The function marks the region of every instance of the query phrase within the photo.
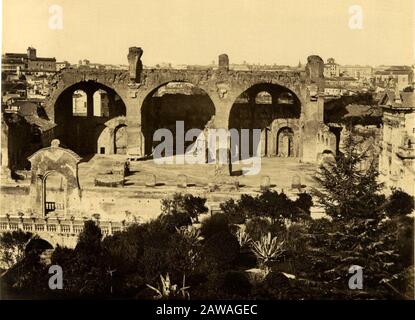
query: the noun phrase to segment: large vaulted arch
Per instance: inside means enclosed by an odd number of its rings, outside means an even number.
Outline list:
[[[184,133],[191,129],[197,129],[204,130],[212,118],[215,114],[215,106],[207,93],[203,90],[188,82],[171,81],[158,86],[149,93],[144,100],[141,110],[141,125],[145,143],[144,144],[145,154],[150,155],[154,148],[159,142],[153,140],[154,132],[159,129],[167,129],[171,131],[174,137],[176,136],[176,126],[178,121],[183,121]],[[175,143],[175,138],[173,149],[174,154],[178,154]],[[185,151],[187,146],[195,141],[185,141]]]
[[[65,89],[57,98],[54,107],[55,122],[57,125],[55,136],[59,138],[62,144],[83,156],[91,154],[100,153],[98,149],[98,140],[105,127],[105,123],[114,118],[126,115],[126,106],[124,102],[115,90],[101,83],[94,81],[80,81]],[[110,144],[115,143],[111,140]]]
[[[277,148],[278,130],[283,126],[288,127],[293,131],[293,135],[298,136],[299,122],[301,114],[301,102],[298,96],[292,91],[286,87],[272,83],[258,83],[253,85],[239,95],[233,104],[229,116],[229,128],[238,130],[240,139],[237,141],[232,141],[232,149],[239,150],[239,154],[243,156],[242,147],[247,149],[246,155],[252,156],[257,149],[260,143],[261,156],[279,156]],[[242,129],[249,129],[249,137],[246,141],[242,139]],[[253,134],[253,129],[259,129],[260,135],[259,139],[254,139]],[[297,146],[291,146],[293,150],[297,150]],[[297,155],[297,152],[293,152],[290,156]],[[299,139],[293,139],[294,142]]]

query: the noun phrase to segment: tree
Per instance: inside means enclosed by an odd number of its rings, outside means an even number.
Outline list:
[[[78,240],[75,250],[77,253],[80,259],[85,259],[85,261],[91,261],[100,256],[101,251],[102,247],[101,244],[102,234],[101,230],[96,223],[91,220],[84,222],[84,229],[80,234]]]
[[[242,224],[247,218],[264,217],[268,217],[272,219],[273,223],[283,223],[284,219],[296,220],[300,220],[310,215],[310,208],[312,204],[311,196],[302,192],[297,200],[293,201],[284,193],[278,193],[277,191],[265,190],[260,194],[254,197],[254,196],[243,194],[240,199],[236,201],[232,199],[225,202],[220,205],[221,209],[233,223]]]
[[[24,258],[25,252],[25,248],[33,236],[31,233],[19,230],[17,231],[7,232],[0,235],[0,259],[1,263],[0,267],[7,269],[11,267]]]
[[[413,219],[410,224],[412,232],[402,227],[402,223],[399,219],[385,220],[385,211],[395,215],[404,214],[412,208],[409,203],[410,197],[397,192],[388,199],[380,193],[383,185],[377,181],[378,174],[375,161],[368,159],[367,150],[361,151],[361,147],[350,133],[346,138],[344,146],[344,153],[337,157],[335,163],[329,163],[322,166],[317,176],[321,189],[312,190],[333,221],[319,225],[311,222],[307,238],[307,245],[310,249],[301,256],[306,258],[308,262],[305,272],[310,282],[317,281],[326,284],[319,288],[321,292],[332,298],[405,298],[408,287],[410,276],[407,271],[413,266],[413,261],[408,261],[407,256],[412,247],[406,243],[413,243]],[[347,280],[346,276],[351,265],[358,265],[364,268],[365,277],[364,292],[351,292],[347,285]],[[362,169],[362,163],[368,163],[367,167]]]
[[[162,215],[176,215],[178,214],[186,216],[194,221],[198,221],[198,215],[205,213],[209,210],[205,205],[207,199],[196,196],[189,194],[184,195],[179,193],[175,193],[172,199],[162,199],[161,203],[162,205]]]
[[[103,258],[102,241],[102,232],[98,225],[93,221],[90,220],[85,222],[83,231],[80,233],[77,244],[74,251],[75,259],[71,272],[75,282],[74,289],[82,296],[104,296],[109,293],[109,289],[107,292],[107,284],[108,280]]]
[[[317,197],[319,203],[324,207],[326,214],[334,219],[363,218],[368,218],[379,219],[380,216],[381,206],[384,202],[384,197],[379,192],[382,190],[383,184],[377,181],[378,173],[375,161],[367,156],[368,150],[360,151],[360,146],[354,139],[353,134],[349,134],[346,138],[344,144],[344,152],[337,156],[335,162],[327,162],[320,166],[319,170],[315,177],[321,188],[313,188],[313,195]],[[361,169],[361,165],[368,162],[368,167],[365,169]]]

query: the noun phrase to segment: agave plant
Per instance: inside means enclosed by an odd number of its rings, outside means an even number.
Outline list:
[[[148,284],[146,284],[149,288],[155,292],[156,292],[156,294],[153,298],[157,300],[164,299],[169,299],[181,296],[184,299],[190,299],[190,293],[188,292],[189,286],[185,286],[185,275],[183,275],[183,280],[182,287],[180,288],[179,289],[177,284],[172,284],[170,280],[169,274],[167,273],[165,279],[161,274],[160,276],[161,282],[160,280],[161,285],[158,289]]]
[[[260,262],[260,267],[267,268],[269,262],[275,261],[281,256],[284,251],[283,247],[284,241],[277,240],[277,237],[271,237],[271,233],[267,233],[267,235],[262,236],[259,241],[252,242],[252,250],[255,255]]]
[[[244,227],[239,227],[237,231],[236,232],[236,236],[238,241],[241,248],[245,247],[250,244],[251,240],[251,239],[249,235],[246,231]]]
[[[202,238],[200,234],[200,230],[195,228],[191,226],[189,227],[184,226],[180,228],[177,228],[176,226],[176,231],[191,243],[194,244],[199,243]]]
[[[193,227],[182,227],[180,228],[176,228],[176,230],[186,242],[184,245],[183,249],[187,248],[187,261],[186,268],[191,271],[196,266],[197,262],[200,258],[200,241],[204,238],[200,234],[200,230]]]

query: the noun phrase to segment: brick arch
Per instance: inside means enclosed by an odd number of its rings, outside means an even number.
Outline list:
[[[45,248],[47,249],[51,249],[56,248],[56,247],[59,243],[55,237],[54,239],[54,236],[47,232],[36,232],[36,233],[39,237],[39,239],[34,238],[30,239],[28,243],[25,245],[25,249],[26,248],[31,245],[34,241],[41,240],[42,242],[42,240],[46,243],[43,245],[47,245],[51,248]]]
[[[229,83],[231,89],[229,93],[229,99],[234,102],[240,95],[247,91],[252,87],[259,85],[278,86],[283,87],[289,90],[300,101],[301,105],[304,105],[304,91],[302,87],[300,82],[300,78],[299,74],[295,73],[283,76],[278,74],[270,73],[265,76],[252,76],[251,78],[245,79],[241,78],[230,82]],[[263,91],[268,91],[266,90],[260,90]]]
[[[105,126],[114,130],[118,127],[122,125],[127,125],[127,121],[125,116],[120,116],[113,118],[104,123]]]
[[[56,98],[55,102],[52,104],[46,104],[45,110],[49,118],[53,117],[52,121],[55,121],[55,113],[57,106],[56,104],[58,103],[60,98],[63,97],[63,94],[70,94],[72,90],[74,92],[78,90],[83,91],[86,95],[90,90],[93,95],[99,90],[103,90],[109,93],[112,91],[120,97],[126,109],[128,108],[122,96],[115,90],[113,88],[99,82],[93,81],[81,81],[73,84],[69,86],[59,94]],[[125,114],[127,111],[125,109]]]
[[[271,80],[269,81],[263,81],[259,80],[251,83],[245,83],[241,86],[238,82],[232,90],[229,98],[233,101],[232,104],[236,101],[239,96],[248,91],[252,88],[258,87],[257,93],[264,91],[270,93],[271,90],[266,87],[280,87],[284,88],[293,95],[294,99],[297,100],[301,107],[304,105],[303,92],[299,86],[294,86],[288,83],[282,83]]]
[[[233,93],[232,99],[233,99],[227,114],[228,123],[229,129],[230,127],[232,112],[236,106],[235,105],[237,99],[243,94],[250,91],[250,89],[253,94],[253,98],[255,99],[256,95],[261,92],[268,92],[272,97],[272,99],[277,98],[277,96],[273,95],[273,90],[282,88],[291,94],[293,98],[299,109],[299,119],[303,111],[303,100],[302,96],[297,93],[293,91],[288,87],[278,83],[272,82],[259,82],[251,85],[246,85],[242,88],[247,88],[241,92],[241,88],[238,89],[237,94]],[[274,100],[271,104],[274,105]],[[291,118],[286,118],[289,119]]]
[[[278,137],[281,130],[285,128],[289,128],[294,134],[293,138],[294,150],[294,156],[300,156],[301,154],[301,150],[300,145],[301,141],[300,136],[300,127],[298,119],[275,119],[272,125],[272,135],[273,151],[277,156],[277,151]]]
[[[207,124],[216,114],[217,110],[214,98],[209,94],[207,85],[199,85],[200,83],[197,76],[194,78],[190,78],[191,81],[185,80],[188,78],[183,76],[184,77],[171,77],[172,80],[166,80],[166,78],[160,79],[155,87],[155,82],[152,82],[152,87],[143,88],[140,110],[140,135],[142,150],[148,154],[151,149],[151,136],[150,132],[154,129],[154,124],[151,119],[151,106],[150,101],[154,94],[161,88],[171,83],[182,83],[191,85],[191,86],[200,90],[206,95],[206,98],[209,102],[206,109],[206,113],[203,113],[202,120],[206,120],[203,124]],[[203,119],[203,117],[209,115],[209,118]],[[145,114],[150,114],[149,118]]]
[[[46,178],[50,173],[54,172],[62,174],[65,177],[72,188],[79,188],[77,170],[77,166],[81,159],[76,153],[70,150],[56,146],[53,146],[44,148],[36,152],[27,159],[31,162],[32,180],[32,184],[37,175]]]
[[[66,69],[58,73],[51,81],[51,90],[45,101],[45,110],[47,115],[50,120],[55,121],[55,106],[59,98],[63,93],[76,87],[79,83],[91,81],[97,84],[97,88],[95,91],[99,89],[107,90],[110,89],[117,93],[127,107],[126,101],[128,101],[128,76],[127,72],[113,71],[114,72],[108,71],[104,72],[100,71],[80,71],[72,69]],[[81,87],[80,90],[84,90]]]
[[[214,104],[215,98],[212,93],[212,88],[209,83],[205,83],[200,80],[203,77],[198,77],[194,75],[187,75],[185,72],[181,77],[180,74],[174,76],[164,77],[158,78],[149,84],[145,84],[139,88],[139,94],[141,98],[140,112],[145,100],[157,91],[157,90],[166,85],[173,82],[184,83],[188,83],[204,91]]]

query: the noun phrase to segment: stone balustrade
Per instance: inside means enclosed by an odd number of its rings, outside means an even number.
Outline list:
[[[83,231],[85,220],[81,219],[48,218],[30,217],[3,215],[0,218],[0,232],[7,232],[20,230],[37,234],[48,233],[52,233],[62,235],[76,236]],[[111,235],[118,231],[122,231],[125,226],[122,222],[104,221],[98,220],[97,222],[104,236]]]

